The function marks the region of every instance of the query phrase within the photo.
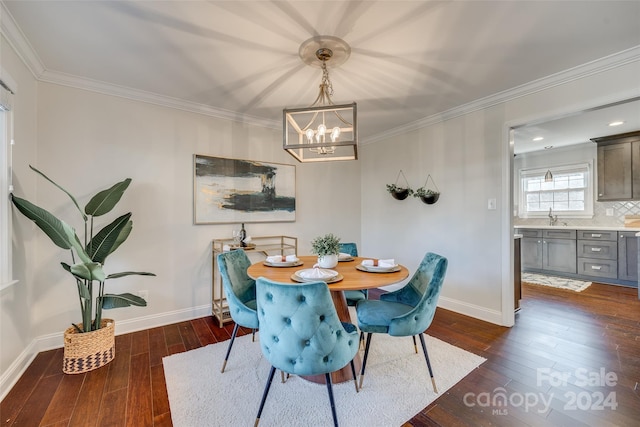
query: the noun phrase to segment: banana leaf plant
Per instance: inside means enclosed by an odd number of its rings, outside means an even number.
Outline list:
[[[105,281],[132,275],[155,276],[153,273],[129,271],[125,272],[106,274],[103,267],[107,256],[114,252],[128,237],[133,225],[130,212],[120,216],[94,234],[94,219],[112,211],[132,180],[128,178],[94,195],[82,211],[74,196],[37,169],[30,165],[33,170],[66,194],[71,200],[79,212],[84,222],[84,238],[82,242],[76,233],[75,229],[46,210],[26,200],[11,194],[11,201],[20,212],[35,223],[58,247],[70,251],[71,264],[61,262],[62,268],[71,274],[76,282],[82,318],[82,328],[73,323],[78,332],[87,332],[101,328],[102,309],[108,309],[132,306],[146,306],[146,300],[130,293],[115,294],[105,293]]]

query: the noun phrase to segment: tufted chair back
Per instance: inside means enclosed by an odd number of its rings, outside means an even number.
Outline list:
[[[285,372],[300,375],[316,375],[329,373],[341,369],[352,361],[358,350],[359,341],[357,332],[352,324],[342,324],[338,317],[326,283],[322,282],[314,282],[299,284],[278,283],[261,277],[256,281],[258,317],[260,324],[260,343],[263,353],[272,366]]]
[[[429,252],[424,257],[415,273],[405,286],[397,291],[381,295],[381,300],[401,303],[414,307],[412,310],[390,321],[388,334],[394,336],[411,336],[419,334],[429,327],[435,314],[437,303],[447,269],[448,262],[445,257]]]
[[[357,244],[355,243],[339,243],[340,248],[340,252],[349,254],[350,255],[354,257],[358,257],[358,253]]]
[[[233,251],[220,253],[217,257],[218,265],[223,284],[224,291],[229,307],[232,319],[238,324],[247,328],[257,329],[259,325],[256,310],[256,294],[255,281],[247,275],[247,270],[250,266],[251,262],[243,250],[237,250]]]

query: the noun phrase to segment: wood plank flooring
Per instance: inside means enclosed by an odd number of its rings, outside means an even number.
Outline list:
[[[523,300],[513,328],[504,328],[438,308],[429,334],[484,357],[488,360],[406,423],[405,427],[440,426],[638,426],[640,418],[640,307],[636,289],[594,284],[584,292],[578,293],[531,285],[523,285]],[[231,336],[232,324],[217,328],[210,316],[116,337],[116,359],[107,366],[87,374],[66,375],[61,372],[62,349],[40,353],[0,405],[1,426],[172,426],[162,363],[164,356],[226,340]]]

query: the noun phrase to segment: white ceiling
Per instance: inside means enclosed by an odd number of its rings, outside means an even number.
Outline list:
[[[372,139],[429,117],[640,45],[640,1],[251,1],[47,1],[3,0],[2,30],[40,80],[96,88],[127,96],[184,106],[210,114],[280,127],[283,107],[309,106],[316,97],[321,75],[319,69],[305,65],[297,55],[300,44],[314,35],[329,35],[343,38],[352,48],[351,56],[341,67],[329,69],[336,103],[357,101],[360,139]]]

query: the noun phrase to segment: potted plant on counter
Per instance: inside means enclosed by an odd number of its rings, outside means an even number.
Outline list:
[[[20,212],[35,223],[58,247],[69,251],[71,263],[61,262],[62,268],[73,276],[75,281],[80,307],[82,322],[71,326],[64,332],[64,356],[63,371],[70,374],[86,372],[100,367],[110,362],[114,356],[115,347],[114,330],[114,320],[102,318],[102,310],[107,309],[132,306],[146,306],[146,300],[130,293],[112,294],[105,291],[106,281],[131,275],[156,276],[152,273],[130,271],[107,274],[103,268],[107,256],[114,252],[128,237],[133,225],[130,212],[120,216],[94,234],[94,218],[107,214],[114,208],[131,182],[130,177],[94,195],[82,211],[74,196],[53,181],[37,169],[31,166],[29,167],[66,194],[77,209],[84,222],[84,239],[80,240],[75,229],[46,210],[12,194],[11,201]]]
[[[338,263],[338,258],[340,250],[340,238],[335,236],[331,233],[330,233],[323,236],[317,237],[311,241],[312,249],[312,253],[318,255],[318,265],[323,268],[334,268]]]

